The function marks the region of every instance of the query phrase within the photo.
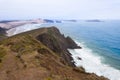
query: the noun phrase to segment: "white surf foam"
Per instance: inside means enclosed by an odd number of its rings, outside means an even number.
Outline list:
[[[71,53],[73,58],[75,62],[75,65],[79,67],[79,66],[83,66],[85,68],[86,72],[93,73],[95,73],[100,76],[104,76],[110,79],[111,80],[120,80],[120,70],[114,69],[116,68],[111,67],[108,65],[102,63],[101,61],[101,57],[100,56],[96,56],[91,49],[87,48],[84,44],[85,43],[80,43],[76,42],[78,45],[82,47],[82,49],[75,49],[73,50],[69,49],[70,53]],[[79,60],[78,57],[82,58],[82,60]]]
[[[40,28],[40,25],[42,24],[27,24],[25,25],[16,27],[11,29],[7,31],[7,36],[11,36],[24,32],[29,31],[35,29]]]

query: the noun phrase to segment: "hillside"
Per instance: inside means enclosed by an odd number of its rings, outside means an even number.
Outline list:
[[[0,40],[4,39],[6,36],[6,30],[5,29],[0,27]]]
[[[31,31],[19,34],[8,38],[0,42],[0,80],[107,80],[106,78],[97,76],[93,72],[92,74],[88,73],[86,73],[84,69],[82,67],[78,68],[75,66],[72,58],[70,53],[68,52],[67,48],[73,49],[76,48],[82,48],[78,46],[77,46],[73,40],[69,37],[64,37],[66,36],[62,35],[58,29],[54,27],[49,27],[51,28],[44,28],[38,29]]]

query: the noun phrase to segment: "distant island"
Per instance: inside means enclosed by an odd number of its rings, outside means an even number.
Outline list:
[[[47,23],[64,23],[73,22],[77,22],[77,20],[63,20],[51,19],[45,19],[43,20]]]
[[[84,20],[87,22],[104,22],[101,20],[95,19],[93,20]]]

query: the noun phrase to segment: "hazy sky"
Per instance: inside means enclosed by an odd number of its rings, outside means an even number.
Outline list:
[[[120,19],[120,0],[0,0],[0,20],[5,19],[22,19],[39,18],[44,18],[61,19],[97,19]]]

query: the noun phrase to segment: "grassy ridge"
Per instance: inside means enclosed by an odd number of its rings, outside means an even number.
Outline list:
[[[58,52],[54,52],[51,48],[48,47],[54,47],[53,46],[52,44],[54,44],[57,50],[58,46],[61,48],[60,39],[61,38],[55,36],[62,36],[58,31],[56,32],[55,28],[51,27],[53,28],[44,28],[31,31],[16,35],[8,38],[1,41],[0,42],[0,80],[107,80],[106,78],[102,77],[98,77],[98,76],[94,74],[86,73],[84,69],[81,67],[79,68],[66,65],[68,64],[65,60],[61,55],[57,55],[59,54],[59,50]],[[45,39],[48,39],[46,44],[51,44],[48,46],[44,45],[41,41],[36,38],[37,36],[41,37],[40,34],[47,34],[47,37],[46,35],[42,38],[43,42]],[[67,53],[61,53],[68,57],[69,55],[65,54]],[[52,39],[52,43],[51,42]],[[64,46],[63,44],[62,46]]]

